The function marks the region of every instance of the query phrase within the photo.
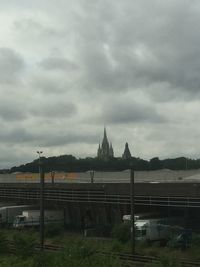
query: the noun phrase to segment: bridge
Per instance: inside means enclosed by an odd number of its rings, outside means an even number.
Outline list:
[[[87,173],[68,173],[46,174],[45,187],[45,201],[47,206],[54,206],[66,208],[66,216],[70,217],[74,217],[74,213],[77,213],[76,219],[81,221],[81,217],[90,210],[91,216],[96,218],[99,223],[102,219],[101,216],[105,217],[105,220],[120,220],[123,214],[130,214],[130,175],[129,171],[108,173],[94,172],[91,171]],[[134,186],[135,202],[137,210],[150,209],[179,209],[183,210],[190,209],[196,209],[200,207],[200,170],[178,171],[160,170],[162,171],[135,172],[135,182]],[[2,174],[0,177],[0,201],[16,201],[20,203],[38,203],[40,198],[39,174]]]
[[[119,183],[91,184],[83,183],[85,184],[45,184],[45,201],[65,202],[96,203],[124,204],[129,205],[130,203],[130,186],[128,183],[124,184]],[[160,183],[156,184],[148,183],[135,183],[135,204],[138,205],[184,207],[200,207],[200,184],[196,183],[177,183]],[[22,200],[26,201],[39,200],[40,196],[40,188],[39,184],[0,184],[0,200]]]

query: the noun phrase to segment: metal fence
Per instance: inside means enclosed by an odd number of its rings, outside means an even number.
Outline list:
[[[72,202],[79,202],[100,203],[121,204],[130,205],[130,196],[127,194],[107,194],[102,190],[73,190],[65,189],[56,188],[52,189],[45,189],[45,201]],[[200,208],[200,198],[196,197],[179,197],[175,196],[171,197],[167,196],[150,196],[137,195],[135,198],[135,205],[152,206],[158,206],[179,207]],[[40,192],[38,188],[0,188],[0,199],[6,199],[29,200],[36,200],[40,198]]]

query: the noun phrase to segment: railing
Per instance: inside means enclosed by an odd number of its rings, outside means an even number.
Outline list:
[[[99,203],[122,204],[130,205],[130,196],[127,194],[121,195],[123,194],[107,194],[102,190],[80,190],[58,189],[45,189],[45,200],[49,201],[70,202],[82,202]],[[179,207],[189,207],[191,208],[200,207],[200,198],[190,197],[179,197],[173,196],[175,197],[163,196],[153,196],[135,195],[135,204],[138,205],[158,206]],[[39,189],[35,188],[0,188],[0,199],[13,199],[34,200],[39,199],[40,195]]]

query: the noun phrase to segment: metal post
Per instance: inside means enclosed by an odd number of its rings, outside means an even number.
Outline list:
[[[91,183],[94,183],[94,170],[90,170],[90,173]]]
[[[54,185],[55,172],[56,171],[52,171],[51,174],[52,185],[53,183]]]
[[[40,181],[40,246],[42,252],[44,248],[44,171],[43,169],[40,155],[42,154],[42,151],[37,151],[37,152],[39,155],[39,165]]]
[[[130,173],[130,195],[131,211],[131,250],[132,254],[135,254],[135,202],[134,185],[134,171],[132,167],[131,166]]]

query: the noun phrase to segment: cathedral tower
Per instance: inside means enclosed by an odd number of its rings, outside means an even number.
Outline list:
[[[126,141],[124,152],[122,156],[123,157],[121,158],[126,160],[127,159],[131,159],[132,156],[131,155],[128,145],[128,144]]]
[[[100,159],[107,160],[114,157],[114,153],[111,142],[109,146],[109,144],[106,131],[106,129],[104,126],[104,133],[103,140],[101,146],[99,143],[99,147],[97,153],[97,157]]]

